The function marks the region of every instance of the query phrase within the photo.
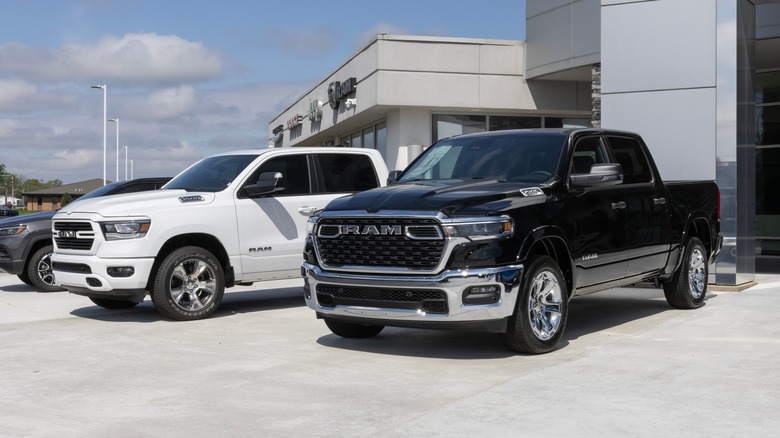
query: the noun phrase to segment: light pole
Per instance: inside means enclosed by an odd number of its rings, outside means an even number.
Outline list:
[[[130,160],[130,178],[132,181],[133,177],[133,160]]]
[[[123,146],[123,147],[125,150],[125,182],[128,178],[128,146]]]
[[[112,119],[108,119],[108,121],[115,122],[116,124],[116,177],[116,181],[119,181],[119,125],[119,118],[116,118]]]
[[[103,89],[103,185],[106,186],[106,124],[107,96],[107,84],[101,85],[92,85],[91,88],[99,89]]]

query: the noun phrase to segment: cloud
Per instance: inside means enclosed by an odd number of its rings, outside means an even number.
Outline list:
[[[174,175],[199,158],[228,150],[267,147],[267,125],[270,119],[278,114],[277,108],[302,92],[309,84],[305,82],[292,83],[246,83],[225,88],[199,89],[186,85],[149,90],[125,90],[108,93],[109,118],[121,119],[120,144],[129,146],[129,159],[134,161],[134,177]],[[12,172],[39,179],[59,179],[67,183],[102,177],[102,92],[82,86],[45,89],[17,81],[1,81],[0,86],[0,102],[52,101],[63,102],[75,101],[74,107],[47,107],[39,103],[39,111],[28,112],[24,117],[0,116],[0,160]],[[107,178],[114,181],[116,153],[115,125],[109,123],[107,134]],[[120,146],[120,177],[124,176],[124,151]]]
[[[69,43],[58,49],[30,46],[17,43],[11,43],[0,46],[0,75],[22,77],[26,80],[52,82],[92,82],[125,85],[168,85],[207,81],[223,75],[223,63],[220,54],[204,47],[201,43],[188,41],[175,35],[159,35],[155,33],[135,33],[120,37],[105,36],[93,45]]]
[[[190,86],[183,86],[176,88],[169,88],[156,91],[149,95],[146,100],[146,104],[140,110],[137,114],[140,119],[154,119],[159,120],[170,119],[184,116],[190,113],[196,108],[197,94],[195,89]]]
[[[60,109],[72,109],[78,106],[79,102],[77,97],[67,93],[55,92],[48,90],[41,90],[38,86],[19,80],[0,80],[0,113],[18,114],[27,113],[38,111],[50,111]]]

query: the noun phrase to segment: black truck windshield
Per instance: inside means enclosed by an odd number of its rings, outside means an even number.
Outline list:
[[[399,182],[430,180],[494,179],[503,181],[542,182],[549,180],[556,172],[565,141],[564,136],[554,135],[531,135],[525,134],[514,136],[497,136],[457,137],[440,141],[430,148],[404,172]]]
[[[241,172],[259,156],[257,155],[227,155],[223,156],[215,156],[204,159],[180,174],[163,187],[165,189],[182,189],[190,191],[218,192],[224,190],[237,176]]]

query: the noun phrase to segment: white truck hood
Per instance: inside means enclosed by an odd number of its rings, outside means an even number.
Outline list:
[[[82,214],[98,214],[104,217],[126,217],[146,215],[150,212],[175,208],[187,205],[210,204],[215,200],[215,193],[209,192],[188,192],[182,189],[161,189],[159,190],[124,194],[87,199],[69,204],[58,211],[54,219],[63,219],[75,213]]]

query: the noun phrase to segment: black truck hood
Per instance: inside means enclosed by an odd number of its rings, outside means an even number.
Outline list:
[[[448,181],[425,181],[405,183],[364,191],[351,196],[337,199],[328,204],[325,211],[365,211],[372,213],[383,211],[440,211],[449,216],[467,214],[488,214],[521,204],[534,204],[545,200],[546,196],[537,190],[535,195],[525,189],[539,189],[540,185],[492,180]]]

